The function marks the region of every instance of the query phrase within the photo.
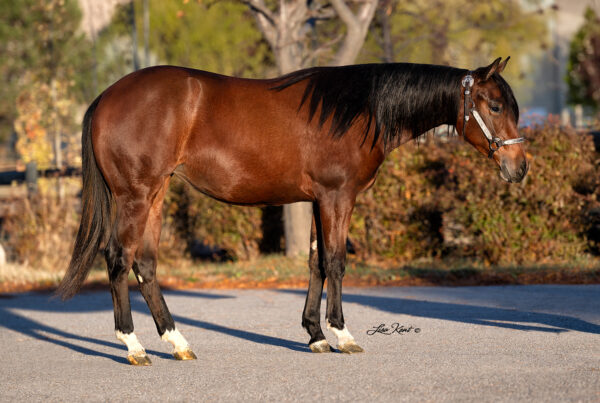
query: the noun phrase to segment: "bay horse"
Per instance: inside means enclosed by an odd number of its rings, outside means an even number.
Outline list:
[[[454,125],[467,142],[499,164],[500,176],[508,182],[521,182],[529,168],[517,129],[519,109],[510,87],[500,75],[507,63],[499,58],[489,65],[472,71],[444,66],[397,63],[308,68],[275,79],[259,80],[235,78],[182,67],[156,66],[133,72],[106,89],[89,107],[83,119],[82,142],[83,168],[82,217],[69,267],[56,293],[66,299],[73,296],[81,287],[99,250],[104,248],[114,309],[116,335],[128,348],[128,361],[137,366],[151,363],[134,332],[127,283],[128,274],[132,268],[162,339],[172,343],[176,360],[196,359],[188,343],[175,326],[156,279],[157,256],[163,201],[171,177],[176,174],[201,192],[222,202],[252,206],[277,205],[302,201],[312,202],[313,210],[309,263],[310,279],[301,323],[310,336],[309,347],[314,352],[332,352],[320,326],[320,306],[324,283],[327,277],[326,324],[338,340],[338,349],[345,353],[363,352],[346,327],[342,310],[342,279],[344,275],[348,229],[357,194],[373,185],[378,169],[388,153],[400,145],[441,124]]]

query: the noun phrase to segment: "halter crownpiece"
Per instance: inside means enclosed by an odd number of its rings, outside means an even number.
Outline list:
[[[513,139],[502,140],[498,137],[493,135],[485,124],[482,118],[476,109],[473,101],[471,97],[471,89],[474,83],[474,79],[470,71],[462,80],[461,83],[464,88],[464,117],[462,130],[463,138],[465,137],[465,127],[470,118],[471,112],[477,122],[489,143],[489,149],[488,158],[492,158],[495,151],[496,151],[503,146],[521,143],[525,141],[525,137],[520,137]]]
[[[471,107],[469,104],[470,102],[472,105],[472,109],[475,106],[470,96],[471,92],[471,88],[474,83],[474,79],[470,71],[462,80],[462,86],[465,88],[464,93],[464,118],[462,134],[464,139],[466,122],[468,122],[470,115],[469,111]]]

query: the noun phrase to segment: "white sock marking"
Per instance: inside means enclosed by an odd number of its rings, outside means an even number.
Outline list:
[[[328,346],[328,342],[325,340],[321,340],[316,342],[315,342],[310,345],[315,346],[319,346],[319,348],[325,348],[325,346]]]
[[[337,338],[338,340],[338,346],[342,346],[350,342],[354,342],[354,339],[345,325],[343,329],[341,330],[331,326],[331,325],[328,320],[327,323],[327,329],[331,330]]]
[[[176,328],[173,330],[168,330],[162,335],[161,339],[170,342],[174,348],[174,352],[180,352],[185,351],[189,349],[189,345],[185,338],[181,334]]]
[[[317,249],[317,242],[315,239],[311,244],[310,246],[313,251],[316,251]]]
[[[137,338],[137,337],[133,332],[128,334],[123,333],[117,329],[115,332],[117,339],[124,343],[127,346],[129,355],[138,355],[141,353],[145,354],[145,350]]]

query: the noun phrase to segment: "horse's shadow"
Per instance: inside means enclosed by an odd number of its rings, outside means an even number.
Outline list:
[[[578,318],[561,314],[535,312],[527,309],[513,309],[413,299],[400,297],[378,296],[345,293],[343,297],[344,302],[358,304],[385,312],[486,326],[519,330],[558,333],[572,331],[600,334],[600,326]],[[87,336],[82,336],[34,320],[15,310],[26,310],[59,313],[109,312],[113,310],[108,292],[105,298],[99,298],[95,295],[85,294],[75,297],[73,301],[66,303],[51,299],[46,295],[4,296],[0,299],[0,326],[30,337],[58,345],[83,354],[107,358],[119,363],[127,364],[124,353],[125,348],[122,344]],[[305,343],[294,341],[181,316],[173,317],[179,323],[261,344],[285,348],[293,351],[310,352]],[[165,292],[165,296],[173,295],[188,296],[201,299],[234,298],[234,296],[192,291],[178,291],[170,290]],[[131,307],[134,312],[149,315],[148,309],[142,298],[136,293],[132,293]],[[119,355],[98,351],[84,344],[93,344],[118,350]],[[170,358],[171,354],[147,349],[149,354],[164,358]],[[305,290],[280,290],[281,292],[305,297]]]
[[[67,304],[42,294],[35,295],[15,296],[5,295],[0,298],[0,326],[32,338],[55,344],[86,355],[102,357],[124,364],[128,363],[123,352],[127,350],[123,344],[87,336],[83,336],[45,324],[39,321],[32,319],[14,310],[26,310],[59,313],[109,312],[113,310],[109,295],[105,298],[99,298],[83,292]],[[306,344],[244,330],[232,328],[200,320],[174,315],[174,319],[180,323],[262,344],[269,344],[274,346],[287,348],[296,351],[309,352]],[[226,295],[180,290],[169,290],[164,293],[167,297],[171,295],[188,296],[207,299],[234,298]],[[131,301],[131,308],[133,312],[149,315],[148,307],[140,296],[133,291]],[[119,350],[120,356],[100,351],[83,345],[87,343]],[[163,358],[172,358],[170,354],[153,350],[146,350],[149,354]]]
[[[2,319],[1,326],[35,339],[44,341],[55,344],[82,354],[107,358],[119,363],[126,364],[125,355],[119,356],[103,352],[84,346],[80,342],[89,343],[113,348],[119,350],[124,350],[124,346],[116,343],[96,338],[86,336],[82,336],[44,324],[38,321],[28,318],[24,315],[12,312],[10,309],[0,309],[0,316]],[[163,357],[168,355],[160,352],[148,350],[148,353]]]
[[[381,311],[396,314],[403,314],[418,317],[444,320],[472,324],[527,331],[535,331],[555,333],[560,333],[568,331],[576,331],[596,334],[600,334],[600,326],[575,317],[559,314],[536,312],[523,307],[523,309],[514,309],[431,301],[406,298],[365,295],[344,293],[342,302],[355,303],[374,308]],[[280,290],[283,292],[304,295],[302,290]],[[592,292],[597,300],[600,296],[597,292]],[[590,294],[590,299],[595,297]],[[326,298],[325,292],[322,298]]]

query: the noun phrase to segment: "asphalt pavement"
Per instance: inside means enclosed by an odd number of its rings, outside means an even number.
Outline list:
[[[50,299],[48,294],[28,294],[0,295],[0,401],[330,401],[600,401],[600,285],[576,286],[538,286],[355,288],[344,288],[344,313],[349,330],[366,352],[357,355],[311,353],[306,344],[309,338],[300,324],[306,290],[203,290],[165,291],[165,298],[181,332],[189,341],[199,360],[182,362],[173,360],[169,345],[159,339],[145,303],[137,291],[131,293],[135,330],[154,364],[149,367],[134,367],[127,364],[125,347],[114,337],[111,299],[108,291],[83,293],[66,302]],[[335,337],[325,330],[329,342],[335,347]]]

